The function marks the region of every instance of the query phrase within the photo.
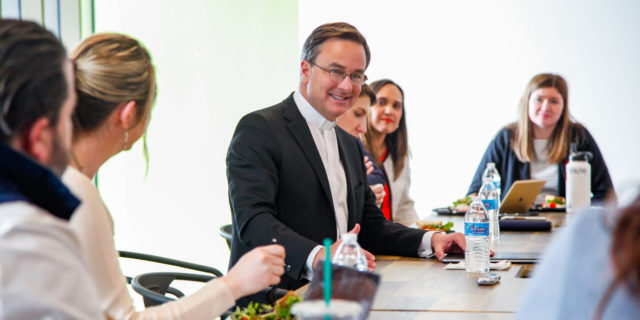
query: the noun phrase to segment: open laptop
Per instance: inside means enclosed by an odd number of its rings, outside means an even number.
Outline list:
[[[518,180],[514,182],[506,195],[503,199],[500,206],[499,211],[502,214],[528,213],[530,209],[539,193],[542,191],[546,180],[542,179],[531,179],[529,180]]]

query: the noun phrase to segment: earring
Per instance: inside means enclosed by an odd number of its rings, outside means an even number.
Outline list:
[[[128,129],[126,129],[124,133],[124,147],[125,151],[127,148],[129,136],[128,138]]]

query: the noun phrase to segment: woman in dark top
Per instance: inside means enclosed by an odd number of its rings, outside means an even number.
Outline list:
[[[360,139],[360,135],[366,133],[367,127],[368,110],[376,101],[376,96],[370,86],[363,84],[361,88],[361,92],[358,98],[351,108],[336,119],[337,125],[358,140],[359,145],[364,155],[364,162],[367,169],[367,179],[370,187],[376,196],[376,205],[380,206],[385,195],[384,186],[387,184],[385,175],[377,164],[373,162],[371,156],[364,147]]]
[[[594,139],[587,129],[580,124],[572,120],[569,111],[567,82],[560,76],[553,74],[538,74],[531,79],[520,101],[520,116],[517,121],[501,129],[495,138],[489,145],[481,160],[467,194],[478,193],[482,183],[482,175],[488,162],[494,162],[501,177],[502,198],[515,181],[536,178],[548,180],[541,194],[550,194],[565,197],[565,166],[568,161],[570,143],[576,143],[578,151],[590,151],[594,157],[590,160],[591,170],[591,189],[594,201],[602,201],[613,189],[611,178],[603,157]]]

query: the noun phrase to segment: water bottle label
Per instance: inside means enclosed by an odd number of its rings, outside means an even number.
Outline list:
[[[498,200],[496,199],[483,199],[482,202],[486,209],[487,210],[498,210]]]
[[[465,225],[465,236],[489,236],[489,223],[472,223],[466,222]]]

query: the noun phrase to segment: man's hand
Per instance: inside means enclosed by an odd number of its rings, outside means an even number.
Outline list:
[[[369,271],[373,271],[376,266],[375,260],[375,256],[366,250],[362,249],[363,253],[364,253],[367,260],[368,266]],[[323,247],[316,255],[312,265],[314,270],[316,268],[321,258],[324,258],[326,255],[326,251]],[[337,249],[341,243],[341,239],[340,239],[330,246],[330,256],[332,260]],[[360,230],[360,225],[356,224],[353,229],[348,232],[349,233],[358,234]]]
[[[240,259],[229,271],[226,276],[219,278],[229,287],[236,301],[239,298],[259,291],[271,285],[275,285],[280,282],[280,278],[284,273],[285,248],[280,245],[269,245],[256,248],[243,255]]]
[[[434,253],[438,260],[442,261],[446,253],[464,253],[466,248],[466,242],[463,233],[453,233],[449,234],[437,233],[433,233],[431,240],[431,245]]]

